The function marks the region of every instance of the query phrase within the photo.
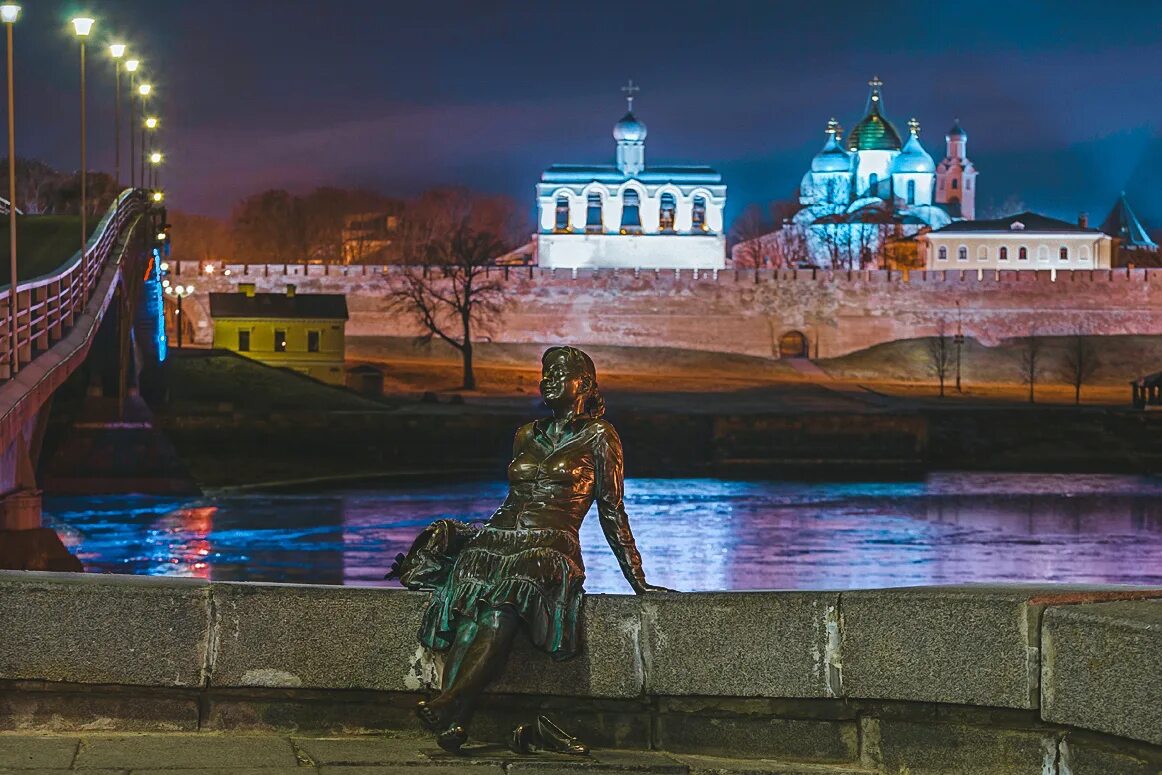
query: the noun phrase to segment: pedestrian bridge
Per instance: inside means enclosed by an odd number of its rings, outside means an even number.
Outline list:
[[[34,477],[35,464],[54,392],[87,360],[99,334],[107,341],[102,354],[116,360],[115,383],[110,390],[122,401],[133,385],[135,355],[158,357],[163,332],[135,348],[132,327],[147,279],[157,274],[151,227],[160,210],[151,210],[142,191],[127,188],[113,203],[81,250],[63,258],[59,268],[0,290],[0,529],[26,529],[40,526],[40,500]],[[152,331],[157,335],[159,327],[155,319]]]

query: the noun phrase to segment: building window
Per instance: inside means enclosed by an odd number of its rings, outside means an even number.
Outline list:
[[[603,230],[603,214],[602,197],[600,193],[592,192],[588,195],[587,202],[587,212],[586,231],[590,233],[601,233]]]
[[[1090,261],[1090,255],[1089,246],[1083,244],[1079,249],[1078,257],[1080,261]]]
[[[1038,261],[1049,261],[1049,248],[1044,245],[1040,245],[1038,249]]]
[[[708,231],[708,226],[706,222],[706,201],[704,197],[700,196],[695,196],[693,200],[692,211],[692,227],[694,231]]]
[[[908,180],[906,187],[906,204],[915,204],[916,184],[914,180]]]
[[[1019,249],[1018,260],[1028,260],[1028,251],[1026,246],[1020,246]]]
[[[998,260],[1003,261],[1008,261],[1008,250],[1006,246],[1001,246],[999,249]]]
[[[667,193],[662,195],[660,199],[659,222],[660,231],[672,233],[675,229],[676,211],[676,200],[673,194]]]
[[[640,193],[633,189],[624,191],[623,196],[622,218],[621,223],[621,233],[625,234],[634,233],[641,233],[640,204]]]
[[[960,246],[958,249],[958,261],[968,261],[968,250],[966,246]]]
[[[958,188],[958,180],[954,178],[954,179],[951,180],[951,188],[955,190],[956,189]]]
[[[286,352],[287,348],[287,332],[284,330],[280,330],[276,329],[274,333],[274,352]]]
[[[559,233],[564,233],[570,231],[570,206],[568,196],[563,195],[558,197],[556,201],[555,218],[555,231]]]
[[[1065,246],[1061,246],[1059,252],[1059,256],[1060,260],[1065,261],[1069,261],[1069,249]]]
[[[878,176],[875,172],[869,175],[868,182],[868,190],[871,195],[875,195],[878,185]]]
[[[250,338],[251,332],[248,330],[238,330],[238,352],[250,352]]]
[[[966,191],[971,190],[972,186],[972,182],[971,178],[967,179],[966,179],[964,188]]]
[[[978,261],[988,261],[988,251],[986,246],[982,245],[978,247]]]
[[[307,338],[307,348],[308,352],[317,353],[320,349],[320,331],[308,331]]]
[[[938,260],[942,261],[946,261],[948,258],[948,254],[947,247],[941,246],[938,250]]]

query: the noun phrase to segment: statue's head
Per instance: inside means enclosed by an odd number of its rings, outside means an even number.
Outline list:
[[[559,407],[570,407],[580,402],[582,408],[577,418],[599,419],[605,412],[605,404],[598,388],[595,366],[591,358],[581,350],[570,346],[557,346],[547,349],[542,357],[542,379],[540,384],[541,394],[547,404],[555,409]]]

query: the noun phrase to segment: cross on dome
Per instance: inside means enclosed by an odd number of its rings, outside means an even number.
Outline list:
[[[839,123],[835,117],[833,117],[828,120],[825,133],[831,136],[837,136],[841,130]]]
[[[634,94],[636,92],[640,92],[640,87],[636,86],[630,78],[626,85],[620,88],[626,94],[627,104],[627,110],[632,113]]]
[[[917,119],[914,117],[908,121],[907,125],[910,131],[913,136],[918,136],[920,132],[920,124]]]

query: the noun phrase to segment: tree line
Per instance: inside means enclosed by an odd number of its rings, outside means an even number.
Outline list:
[[[80,215],[81,183],[79,171],[66,172],[56,169],[41,161],[17,157],[15,166],[16,200],[15,204],[18,210],[28,215]],[[101,216],[108,210],[122,189],[109,173],[90,171],[87,176],[86,187],[86,208],[88,216]],[[0,180],[7,180],[9,172],[9,159],[5,158],[0,161]]]
[[[434,234],[448,229],[469,211],[476,225],[496,235],[501,242],[528,241],[531,227],[514,201],[505,197],[481,195],[461,188],[436,188],[408,201],[369,190],[322,186],[302,195],[282,189],[269,189],[240,200],[226,220],[172,211],[169,218],[175,235],[174,254],[177,259],[239,263],[427,263]],[[352,243],[360,240],[367,233],[369,250],[351,250]]]

